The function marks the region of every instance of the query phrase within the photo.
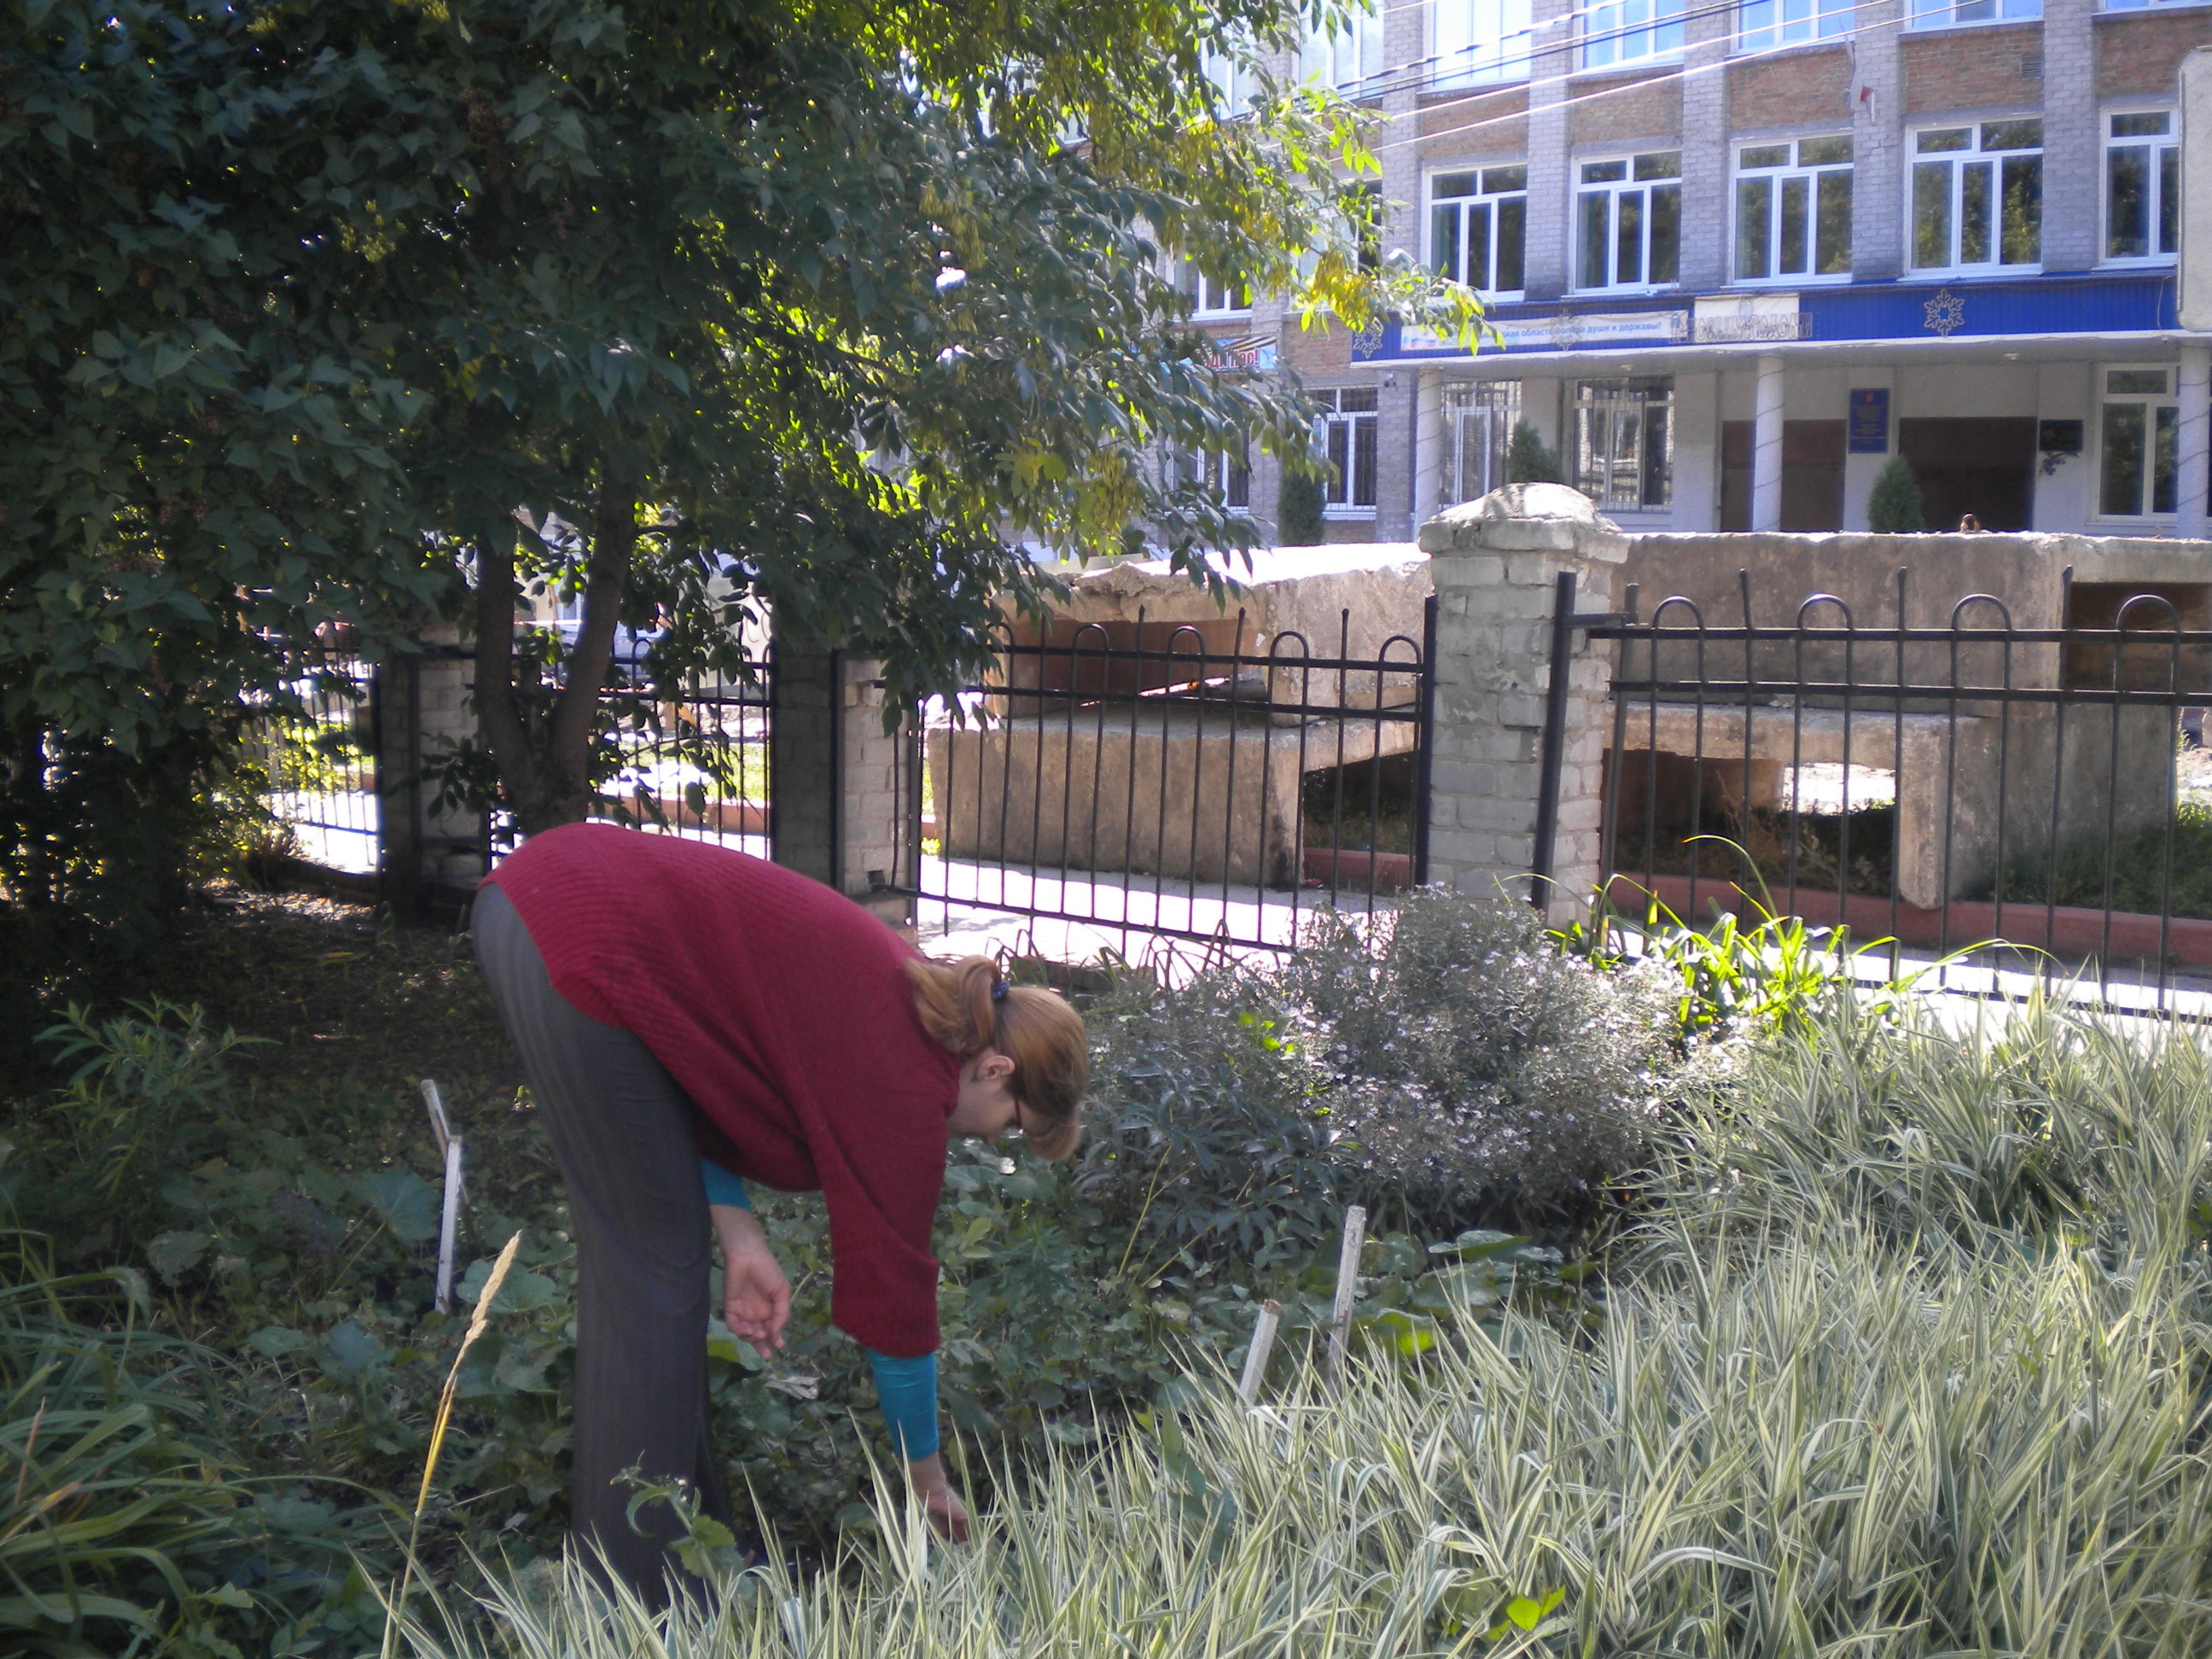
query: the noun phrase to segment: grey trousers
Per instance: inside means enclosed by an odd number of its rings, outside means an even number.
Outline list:
[[[615,1573],[658,1608],[668,1600],[670,1571],[681,1571],[666,1546],[683,1531],[667,1504],[647,1505],[632,1528],[626,1514],[635,1490],[618,1478],[633,1467],[650,1481],[687,1480],[700,1495],[704,1513],[731,1520],[711,1438],[706,1363],[709,1228],[690,1098],[635,1034],[586,1018],[552,988],[544,963],[509,899],[495,886],[477,894],[471,922],[474,951],[495,1003],[516,1046],[566,1184],[579,1267],[571,1527],[587,1559],[595,1545]]]

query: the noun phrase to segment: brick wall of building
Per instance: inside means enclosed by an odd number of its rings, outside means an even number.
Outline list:
[[[2120,14],[2100,15],[2094,24],[2097,63],[2096,88],[2100,97],[2172,96],[2177,93],[2179,60],[2195,46],[2212,42],[2212,10],[2195,8],[2167,14]]]
[[[1729,10],[1695,6],[1686,18],[1684,72],[1678,81],[1682,175],[1680,279],[1686,287],[1714,287],[1728,279],[1728,131],[1730,125],[1724,64],[1730,46],[1734,20]]]
[[[2047,76],[2043,109],[2045,137],[2042,264],[2046,270],[2083,270],[2097,264],[2100,258],[2101,159],[2096,96],[2090,75],[2067,71],[2063,66],[2088,64],[2094,50],[2092,21],[2097,0],[2045,0],[2044,47],[2046,64],[2061,65],[2061,72]]]
[[[1482,94],[1459,94],[1425,100],[1420,115],[1421,153],[1425,159],[1464,156],[1517,161],[1526,156],[1528,142],[1528,88],[1516,87]]]
[[[1905,113],[1911,115],[1927,112],[2015,108],[2039,105],[2043,97],[2044,46],[2042,24],[2039,23],[1978,27],[1923,36],[1907,35],[1900,42]]]
[[[1813,123],[1848,118],[1850,112],[1850,53],[1847,48],[1830,46],[1733,64],[1727,71],[1728,109],[1731,130],[1738,132],[1802,126]]]
[[[1283,323],[1278,358],[1282,366],[1307,377],[1347,373],[1351,367],[1352,330],[1340,321],[1330,322],[1325,334],[1318,324],[1311,329],[1302,327],[1294,315]]]
[[[1572,0],[1533,0],[1532,13],[1536,27],[1536,56],[1528,113],[1528,191],[1530,204],[1527,235],[1526,292],[1531,299],[1552,298],[1564,292],[1569,280],[1565,203],[1567,197],[1565,82],[1559,76],[1571,40]]]
[[[1863,33],[1854,44],[1851,79],[1848,86],[1855,157],[1853,209],[1854,274],[1860,280],[1886,280],[1900,275],[1903,256],[1901,147],[1904,117],[1899,40],[1895,26],[1901,12],[1900,0],[1875,0],[1857,13]]]
[[[1569,144],[1577,152],[1615,144],[1675,137],[1681,131],[1681,87],[1679,71],[1670,68],[1614,77],[1577,79],[1570,89],[1574,102],[1569,112]]]

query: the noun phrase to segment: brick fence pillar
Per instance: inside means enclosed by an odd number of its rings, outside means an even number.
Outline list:
[[[1582,611],[1611,611],[1615,574],[1626,555],[1627,539],[1579,493],[1558,484],[1512,485],[1444,512],[1422,526],[1419,544],[1430,555],[1437,600],[1429,850],[1431,878],[1470,893],[1526,896],[1539,811],[1540,753],[1550,666],[1550,629],[1558,575],[1571,570],[1578,580]],[[1574,637],[1550,914],[1557,920],[1580,910],[1600,879],[1600,810],[1612,653],[1578,632]]]
[[[425,772],[478,732],[473,699],[473,659],[453,626],[440,623],[422,632],[414,651],[391,653],[379,667],[377,683],[379,743],[376,771],[379,815],[380,873],[385,900],[403,917],[417,918],[460,900],[474,889],[488,869],[488,833],[483,814],[466,805],[441,804],[441,784]]]
[[[908,741],[902,734],[885,734],[882,664],[836,652],[797,648],[780,640],[776,650],[770,764],[772,847],[775,861],[829,884],[896,924],[908,920],[909,900],[887,890],[901,883],[901,768],[907,763]]]

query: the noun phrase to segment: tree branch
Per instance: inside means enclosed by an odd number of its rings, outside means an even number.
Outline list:
[[[514,623],[517,588],[512,550],[489,538],[478,538],[474,545],[477,566],[475,697],[480,729],[490,749],[501,778],[507,781],[519,816],[529,816],[524,798],[540,793],[539,769],[517,698],[514,680]]]

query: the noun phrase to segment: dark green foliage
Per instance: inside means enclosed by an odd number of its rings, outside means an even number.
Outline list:
[[[251,1479],[255,1422],[240,1374],[204,1347],[145,1328],[149,1287],[142,1273],[57,1275],[32,1236],[0,1235],[0,1449],[9,1478],[0,1485],[0,1565],[10,1589],[0,1601],[0,1650],[76,1659],[139,1651],[216,1656],[246,1651],[356,1650],[372,1642],[380,1620],[374,1595],[353,1564],[352,1551],[388,1547],[396,1507],[330,1482]]]
[[[1510,483],[1565,483],[1558,457],[1545,444],[1534,426],[1525,420],[1516,422],[1510,440],[1506,460],[1506,481]]]
[[[1325,536],[1323,483],[1317,475],[1285,468],[1282,472],[1279,487],[1276,540],[1278,544],[1294,547],[1322,544]]]
[[[1893,456],[1878,473],[1870,492],[1868,506],[1869,531],[1881,534],[1921,532],[1926,529],[1922,493],[1909,464],[1902,454]]]
[[[2212,805],[2185,799],[2176,805],[2171,831],[2154,826],[2110,842],[2100,834],[2077,839],[2063,847],[2055,860],[2038,851],[2009,860],[2001,884],[1992,881],[1977,894],[1982,898],[2002,896],[2007,905],[2068,905],[2112,908],[2118,911],[2212,918]]]

